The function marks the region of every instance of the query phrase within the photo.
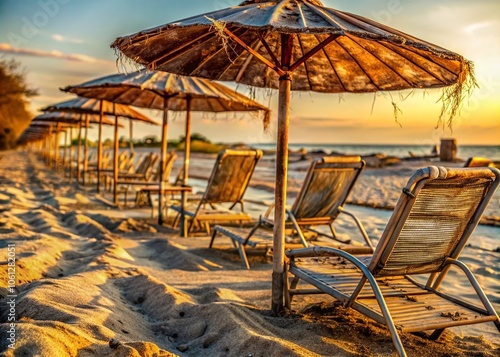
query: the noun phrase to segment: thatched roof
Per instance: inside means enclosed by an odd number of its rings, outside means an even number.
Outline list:
[[[187,111],[187,98],[190,98],[189,111],[218,113],[231,111],[236,112],[249,111],[262,113],[265,124],[269,123],[270,110],[259,103],[219,83],[200,78],[179,76],[164,72],[154,72],[144,70],[126,74],[116,74],[89,81],[79,85],[65,87],[63,91],[70,92],[83,97],[103,99],[108,101],[146,108],[164,110],[166,105],[169,110],[176,111]],[[164,100],[168,98],[168,103]]]
[[[50,125],[55,125],[56,123],[67,124],[76,126],[81,121],[83,126],[87,121],[90,123],[99,123],[100,119],[99,115],[95,114],[83,114],[68,112],[61,112],[55,111],[53,112],[47,112],[36,117],[32,119],[31,124],[36,123],[46,122]],[[102,120],[102,125],[115,125],[114,119],[113,119],[108,116],[104,116]]]
[[[163,72],[153,72],[144,70],[126,74],[116,74],[104,77],[74,86],[69,86],[61,90],[86,97],[102,99],[114,102],[152,109],[164,110],[164,98],[170,98],[167,109],[175,111],[186,111],[186,97],[191,99],[190,111],[213,112],[240,111],[268,111],[269,109],[249,98],[221,84],[200,78],[186,77]]]
[[[147,68],[224,81],[235,81],[254,86],[278,88],[278,74],[224,35],[217,26],[225,27],[235,34],[246,44],[270,61],[274,62],[259,37],[263,38],[278,60],[280,59],[280,34],[288,33],[296,34],[294,44],[294,58],[300,58],[323,40],[332,35],[337,36],[332,42],[293,72],[292,90],[301,90],[336,93],[343,92],[370,92],[380,90],[394,90],[425,87],[441,87],[455,83],[467,64],[462,56],[399,31],[360,16],[320,6],[320,1],[292,0],[266,2],[247,1],[248,5],[228,8],[174,22],[117,39],[112,46],[128,57]]]
[[[84,98],[76,98],[67,101],[51,105],[41,109],[41,111],[56,111],[61,112],[63,111],[75,113],[94,114],[100,114],[100,100]],[[114,104],[115,108],[113,110],[113,103],[103,101],[103,111],[105,115],[117,116],[139,121],[150,124],[157,125],[159,124],[147,116],[128,106],[120,104]]]
[[[387,91],[415,88],[432,88],[456,85],[443,96],[445,107],[454,114],[463,97],[462,93],[474,86],[471,64],[460,55],[364,17],[330,8],[323,7],[320,1],[304,0],[258,1],[244,1],[241,6],[235,6],[184,19],[116,39],[112,46],[123,55],[149,69],[224,81],[233,81],[259,87],[278,88],[279,76],[291,69],[281,66],[282,34],[293,34],[292,62],[292,90],[323,92],[327,93]],[[324,41],[330,42],[315,53],[316,46]],[[304,62],[295,62],[304,57]],[[257,57],[265,59],[266,63]]]

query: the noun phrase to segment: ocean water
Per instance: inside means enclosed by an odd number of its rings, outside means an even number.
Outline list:
[[[303,148],[309,152],[316,151],[322,151],[328,154],[333,153],[337,153],[349,155],[367,155],[379,153],[402,158],[410,156],[410,152],[419,156],[426,155],[430,155],[432,150],[432,145],[382,145],[350,144],[338,145],[332,144],[310,143],[292,143],[288,145],[290,150],[297,151]],[[488,158],[494,161],[500,161],[500,145],[458,145],[457,154],[457,158],[465,160],[470,157],[483,157]],[[263,150],[272,151],[276,149],[276,143],[250,143],[249,146]],[[149,152],[160,152],[160,148],[139,147],[134,149],[137,153],[141,154]],[[120,148],[120,152],[128,150],[128,148]],[[97,148],[90,148],[91,153]],[[63,155],[63,150],[61,147],[61,155]]]
[[[410,156],[410,152],[416,155],[430,155],[432,150],[432,145],[380,145],[350,144],[340,145],[330,144],[308,143],[293,143],[288,145],[290,150],[298,150],[303,148],[309,151],[323,151],[327,153],[336,152],[336,153],[360,155],[368,155],[376,153],[382,153],[389,156],[404,157]],[[489,158],[495,161],[500,161],[500,145],[489,146],[479,145],[458,145],[457,154],[457,158],[466,159],[473,156]],[[265,150],[275,150],[275,143],[257,143],[250,146]]]

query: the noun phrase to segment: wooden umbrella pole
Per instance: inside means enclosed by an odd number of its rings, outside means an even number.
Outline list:
[[[288,138],[291,83],[291,75],[289,71],[284,75],[280,76],[279,83],[278,124],[276,162],[275,193],[275,209],[273,239],[273,262],[272,285],[272,296],[271,309],[272,313],[276,315],[282,312],[284,307],[284,281],[285,277],[284,262],[286,203],[288,164]],[[281,34],[281,62],[284,70],[288,70],[291,62],[293,39],[292,35],[286,34]]]
[[[52,168],[53,156],[53,126],[51,125],[49,125],[49,129],[48,136],[49,139],[48,144],[49,153],[48,158],[48,162],[47,164],[49,168]]]
[[[278,129],[276,159],[275,196],[274,236],[273,251],[272,295],[272,304],[271,309],[273,313],[278,314],[283,310],[284,266],[285,217],[287,185],[288,163],[288,138],[289,116],[290,97],[291,81],[289,77],[285,79],[280,79],[279,88],[278,121]]]
[[[43,146],[42,157],[44,160],[47,165],[47,157],[48,149],[47,142],[48,138],[49,137],[45,136],[43,138]]]
[[[187,96],[186,103],[186,109],[185,144],[184,156],[183,179],[183,186],[187,185],[188,179],[188,175],[190,156],[190,150],[191,142],[190,138],[191,134],[191,114],[190,110],[191,102],[191,98]],[[187,205],[187,193],[183,191],[181,193],[181,203],[180,226],[180,237],[187,237],[187,226],[185,220],[185,208]]]
[[[58,169],[58,164],[60,152],[60,144],[59,146],[60,140],[60,133],[61,123],[58,122],[56,126],[55,139],[55,154],[54,169],[56,173]]]
[[[85,130],[85,138],[84,151],[83,170],[83,178],[82,183],[85,187],[86,181],[86,174],[88,170],[88,158],[89,154],[88,141],[88,135],[89,119],[89,115],[86,115]]]
[[[133,120],[130,120],[129,123],[129,145],[130,153],[132,154],[134,152],[133,135]]]
[[[79,130],[78,135],[77,156],[77,183],[81,182],[80,181],[81,175],[80,163],[81,157],[81,142],[82,130],[82,126],[83,114],[81,114],[78,126]]]
[[[49,127],[49,131],[46,135],[45,146],[45,162],[48,167],[50,164],[51,145],[51,140],[50,129],[50,125]]]
[[[118,205],[118,169],[118,153],[119,149],[118,134],[118,127],[119,125],[118,120],[118,116],[116,115],[115,108],[115,103],[113,103],[113,114],[115,115],[114,138],[114,145],[113,168],[113,201],[115,205]]]
[[[100,113],[98,130],[98,134],[97,163],[97,193],[100,193],[100,184],[102,160],[102,148],[103,150],[102,141],[102,128],[103,114],[104,116],[103,109],[103,100],[100,100]]]
[[[71,181],[72,175],[72,169],[73,151],[73,147],[72,143],[73,135],[73,129],[71,126],[69,129],[70,142],[69,143],[69,178]]]
[[[67,157],[68,143],[68,128],[66,128],[66,129],[64,132],[64,146],[62,163],[63,171],[63,177],[67,176],[65,170]]]
[[[162,128],[161,157],[159,171],[160,169],[159,181],[160,179],[159,186],[160,190],[158,196],[158,224],[161,225],[163,224],[163,218],[162,213],[163,209],[163,191],[165,178],[164,177],[165,162],[168,151],[168,98],[164,98],[163,120],[162,124]]]

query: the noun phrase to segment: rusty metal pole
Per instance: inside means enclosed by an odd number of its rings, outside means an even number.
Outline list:
[[[186,186],[188,181],[188,175],[190,156],[190,150],[191,142],[190,138],[191,134],[191,111],[190,113],[191,98],[187,96],[186,101],[186,111],[185,138],[184,160],[183,175],[183,185]],[[187,227],[185,219],[185,209],[187,205],[187,194],[184,190],[181,193],[181,207],[180,222],[179,226],[180,230],[180,237],[187,237]]]
[[[272,297],[271,310],[274,315],[278,314],[282,312],[284,308],[284,266],[285,262],[284,259],[286,203],[288,165],[288,139],[289,117],[291,82],[291,74],[287,71],[291,62],[293,39],[292,35],[282,34],[281,37],[282,69],[287,72],[279,79],[278,125],[277,136],[276,166],[275,189],[275,207],[274,220],[273,243],[273,261],[272,284]]]
[[[113,114],[115,115],[114,138],[114,145],[113,168],[113,201],[115,205],[118,205],[118,178],[119,174],[118,169],[118,150],[119,152],[118,129],[119,125],[118,120],[118,116],[116,115],[115,108],[115,103],[113,103]]]
[[[102,151],[103,147],[102,138],[102,128],[103,114],[104,116],[103,109],[103,100],[100,100],[100,113],[98,131],[98,135],[97,162],[97,166],[96,170],[97,174],[97,193],[100,193],[100,180],[101,176],[102,156]]]
[[[168,98],[164,98],[163,114],[162,129],[161,157],[159,171],[160,169],[159,182],[158,207],[158,224],[161,225],[163,224],[162,207],[163,209],[163,201],[162,199],[163,195],[164,181],[165,183],[164,173],[166,157],[168,152]]]

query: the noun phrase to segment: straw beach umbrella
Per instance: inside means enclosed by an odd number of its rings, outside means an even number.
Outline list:
[[[159,177],[160,193],[161,197],[164,183],[163,170],[165,163],[167,151],[168,111],[186,111],[185,153],[184,157],[183,184],[187,184],[190,149],[190,140],[191,112],[211,112],[215,113],[228,112],[262,112],[265,124],[269,121],[269,109],[249,98],[221,84],[204,79],[180,76],[162,72],[154,72],[142,70],[128,74],[116,74],[96,79],[79,85],[67,87],[61,90],[76,94],[80,96],[107,100],[107,101],[163,111],[163,117],[160,173]],[[159,224],[162,224],[162,201],[160,196],[158,211]],[[184,236],[184,220],[181,218],[181,235]],[[183,202],[186,194],[182,192]]]
[[[110,115],[115,117],[114,144],[114,149],[113,172],[114,177],[113,196],[113,204],[117,206],[118,157],[118,127],[119,129],[118,117],[123,117],[132,120],[137,120],[148,124],[159,125],[147,116],[133,109],[126,105],[112,103],[102,100],[83,98],[76,98],[67,101],[45,107],[41,111],[55,111],[85,114],[98,114],[100,117],[98,140],[97,173],[97,190],[99,193],[102,149],[102,119],[104,115]]]
[[[125,56],[149,69],[226,81],[233,81],[253,86],[278,89],[278,129],[276,163],[275,220],[274,232],[272,312],[277,313],[283,309],[284,231],[290,97],[291,90],[337,93],[350,92],[356,93],[451,86],[443,92],[443,112],[448,111],[451,117],[457,114],[465,90],[470,89],[475,83],[471,74],[471,64],[460,55],[360,16],[324,7],[319,0],[279,0],[275,1],[249,0],[237,6],[192,17],[116,39],[112,46]]]
[[[108,117],[103,117],[101,122],[101,116],[94,114],[87,114],[83,117],[84,114],[80,113],[53,111],[50,112],[47,112],[36,117],[32,121],[32,123],[46,122],[53,123],[59,123],[68,124],[68,129],[70,133],[70,138],[72,141],[72,130],[74,126],[82,127],[82,125],[87,128],[89,124],[111,125],[115,125],[115,122]],[[80,137],[78,141],[78,160],[79,162],[81,131],[79,134]],[[69,148],[69,155],[70,161],[72,156],[72,146],[70,143]],[[70,168],[70,179],[73,171]],[[84,140],[87,144],[87,135]],[[63,160],[64,165],[66,160]],[[67,134],[66,136],[66,142],[67,140]]]
[[[57,166],[59,155],[59,134],[76,125],[75,123],[63,123],[47,121],[38,121],[32,120],[28,128],[24,131],[22,136],[18,139],[18,143],[23,141],[26,137],[30,137],[31,140],[38,140],[32,137],[36,137],[44,141],[44,145],[41,148],[41,153],[45,158],[47,165],[52,166],[52,164],[57,171]]]

